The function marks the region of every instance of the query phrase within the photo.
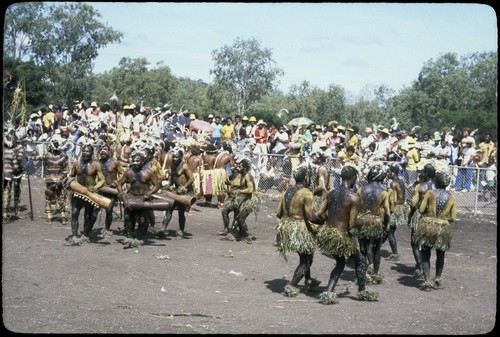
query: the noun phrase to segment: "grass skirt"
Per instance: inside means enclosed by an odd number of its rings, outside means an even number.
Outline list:
[[[448,221],[442,219],[431,217],[423,217],[414,233],[415,239],[421,246],[426,246],[433,247],[442,251],[448,250],[451,246],[451,227]]]
[[[217,196],[226,192],[228,188],[225,182],[227,179],[227,173],[225,169],[214,169],[210,170],[203,170],[201,173],[201,183],[204,194]]]
[[[326,193],[321,193],[323,194],[316,194],[313,196],[314,204],[313,202],[314,212],[316,213],[318,212],[321,206],[327,195]]]
[[[396,228],[404,224],[406,225],[408,222],[408,218],[410,210],[410,206],[400,204],[395,206],[393,213],[390,214],[388,228],[394,227]]]
[[[313,254],[316,249],[316,242],[314,236],[310,233],[304,220],[299,220],[287,218],[282,218],[277,226],[275,230],[277,247],[278,252],[283,256],[286,261],[288,261],[288,253],[293,252],[301,254]]]
[[[359,228],[358,226],[358,238],[367,239],[378,239],[384,237],[385,231],[385,227],[381,216],[379,215],[366,214],[356,219],[356,225],[363,225]]]
[[[349,257],[356,253],[359,249],[358,240],[353,236],[349,236],[347,232],[327,225],[320,226],[320,228],[316,237],[318,244],[318,246],[322,252],[328,255],[341,256]]]
[[[417,229],[422,218],[422,214],[417,210],[413,215],[409,223],[409,227],[414,230],[416,230]]]
[[[224,208],[232,210],[238,209],[242,213],[249,213],[247,214],[253,213],[257,214],[260,210],[261,203],[261,199],[258,193],[252,193],[251,197],[248,197],[248,194],[236,193],[236,195],[232,197],[227,198],[224,203]]]

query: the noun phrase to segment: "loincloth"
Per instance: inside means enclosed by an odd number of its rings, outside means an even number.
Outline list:
[[[433,217],[428,217],[424,216],[419,223],[414,233],[415,240],[422,246],[433,247],[442,251],[448,250],[451,246],[451,242],[452,238],[451,233],[451,227],[448,221],[441,219]]]
[[[320,228],[316,237],[318,246],[322,252],[329,255],[338,256],[343,256],[348,257],[353,255],[360,250],[359,249],[358,241],[355,236],[350,236],[347,231],[338,229],[327,225],[320,226]]]
[[[288,261],[288,253],[293,252],[300,254],[313,254],[316,249],[316,241],[313,235],[308,229],[304,220],[292,219],[286,217],[281,219],[275,230],[277,247],[278,252]]]

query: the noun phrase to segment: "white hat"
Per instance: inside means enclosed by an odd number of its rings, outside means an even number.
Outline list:
[[[466,143],[465,144],[469,143],[473,144],[474,142],[474,138],[470,136],[468,136],[462,139],[462,143]]]
[[[261,118],[257,123],[257,125],[262,125],[260,124],[267,125]]]
[[[213,114],[209,114],[208,117],[209,118],[214,118]]]
[[[97,107],[97,103],[96,102],[92,102],[90,106],[93,107]]]

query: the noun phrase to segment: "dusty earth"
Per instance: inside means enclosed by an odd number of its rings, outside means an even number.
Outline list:
[[[298,257],[292,254],[288,263],[277,253],[274,243],[275,212],[278,200],[265,197],[260,214],[248,218],[249,231],[257,238],[251,243],[222,241],[215,232],[223,227],[220,209],[196,206],[187,217],[187,238],[174,237],[178,219],[175,213],[166,238],[160,238],[155,234],[161,223],[161,212],[157,212],[156,226],[150,229],[145,246],[124,250],[119,240],[124,238],[119,210],[112,226],[113,237],[101,237],[105,216],[98,218],[90,244],[79,246],[65,246],[65,239],[71,232],[70,225],[44,225],[43,180],[31,180],[35,221],[29,218],[28,183],[23,179],[22,210],[17,218],[2,225],[2,295],[4,329],[18,333],[133,333],[206,334],[454,334],[462,335],[484,334],[492,331],[496,324],[497,292],[497,218],[459,213],[459,219],[453,226],[453,246],[447,254],[444,275],[445,289],[425,292],[418,289],[419,280],[412,276],[414,262],[409,243],[409,229],[401,226],[396,232],[401,258],[399,262],[384,260],[389,254],[388,242],[384,243],[381,270],[385,277],[382,284],[369,286],[381,294],[378,302],[361,302],[356,299],[353,266],[348,264],[336,289],[341,303],[334,305],[319,304],[317,297],[325,288],[334,261],[317,251],[312,269],[312,275],[323,282],[314,292],[303,292],[296,298],[283,297],[282,291],[298,263]],[[431,262],[433,273],[435,257],[434,251]]]

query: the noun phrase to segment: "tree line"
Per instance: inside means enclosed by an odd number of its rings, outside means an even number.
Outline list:
[[[497,51],[460,55],[450,52],[427,61],[411,84],[397,92],[385,85],[366,85],[362,93],[353,98],[340,84],[331,83],[327,88],[319,88],[306,80],[291,86],[287,92],[278,91],[279,78],[286,72],[275,63],[271,51],[254,38],[244,40],[240,38],[212,52],[213,68],[207,70],[215,77],[212,83],[175,76],[163,61],[152,66],[146,58],[121,58],[118,65],[100,75],[93,72],[93,64],[101,48],[121,41],[123,34],[100,22],[101,15],[88,3],[67,3],[21,2],[8,7],[5,14],[4,46],[3,105],[4,120],[13,117],[24,122],[30,114],[49,104],[58,104],[71,107],[74,100],[89,102],[110,103],[111,98],[117,98],[116,105],[132,104],[159,107],[169,103],[174,110],[192,113],[205,118],[210,112],[221,116],[252,115],[271,123],[284,124],[296,117],[304,116],[322,124],[335,120],[344,125],[357,125],[361,130],[366,126],[381,125],[388,127],[396,120],[401,128],[410,129],[417,124],[423,132],[439,131],[443,126],[454,127],[457,132],[464,127],[479,129],[478,134],[490,133],[497,139]]]

